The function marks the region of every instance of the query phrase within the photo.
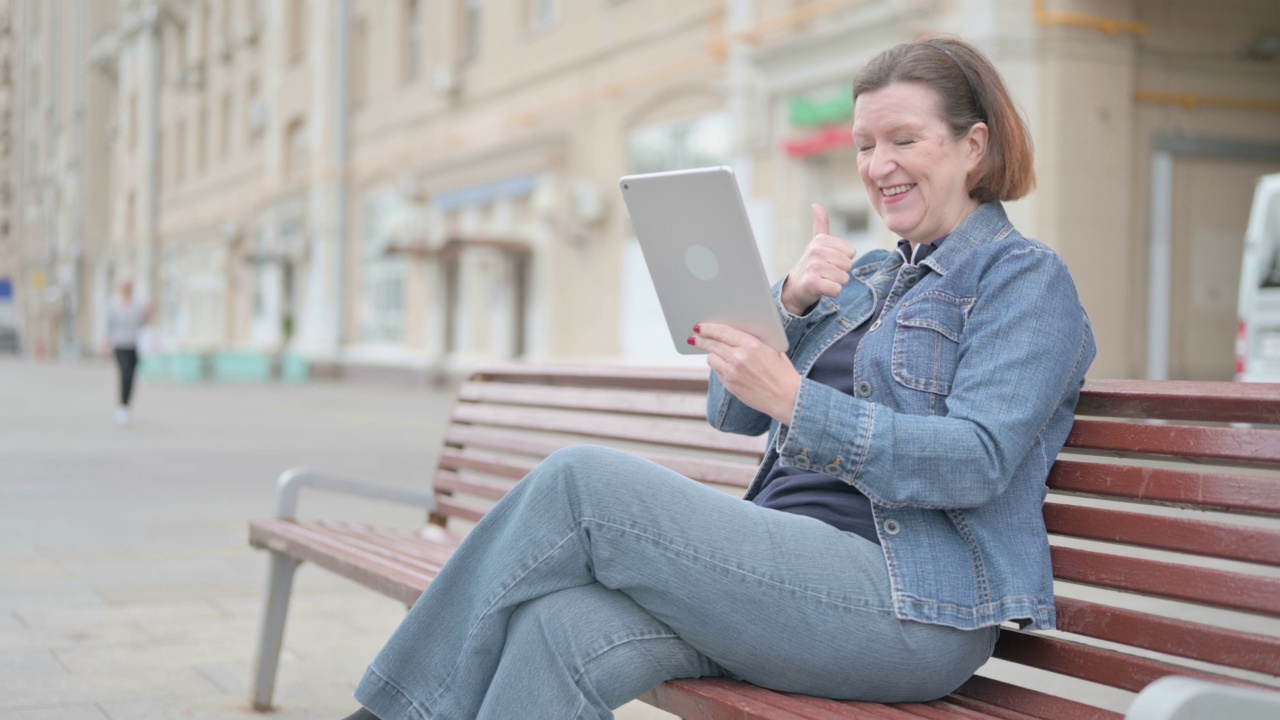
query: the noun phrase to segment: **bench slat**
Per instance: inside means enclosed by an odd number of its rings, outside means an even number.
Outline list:
[[[1232,422],[1280,424],[1280,384],[1189,381],[1091,380],[1085,384],[1076,414],[1134,418],[1152,418],[1206,422]]]
[[[578,388],[572,393],[565,393],[562,388],[554,388],[491,382],[468,382],[459,389],[459,400],[463,402],[484,403],[601,411],[706,420],[706,394]]]
[[[377,554],[390,560],[401,560],[421,569],[432,577],[444,566],[457,548],[457,543],[425,540],[415,535],[410,535],[379,528],[334,521],[317,521],[313,525],[322,531],[339,535],[369,552]]]
[[[252,545],[282,553],[303,562],[310,562],[408,605],[414,603],[430,579],[419,572],[408,572],[400,566],[377,561],[373,562],[363,554],[351,550],[341,543],[312,532],[303,531],[298,527],[289,528],[289,521],[276,520],[272,521],[256,521],[251,525],[250,540]]]
[[[1251,671],[1280,675],[1280,638],[1220,628],[1092,603],[1075,599],[1058,597],[1056,601],[1058,630],[1158,652]]]
[[[511,488],[513,484],[471,477],[464,477],[448,470],[441,470],[436,475],[434,487],[438,494],[450,495],[454,493],[461,493],[473,495],[496,501],[501,499]]]
[[[1077,419],[1068,437],[1067,447],[1077,450],[1129,456],[1136,455],[1150,455],[1195,458],[1223,463],[1251,465],[1280,463],[1280,432],[1273,430],[1196,426],[1140,424],[1116,421]]]
[[[1213,557],[1280,566],[1280,532],[1269,530],[1184,518],[1168,517],[1051,502],[1044,505],[1044,517],[1049,533]]]
[[[1018,711],[1032,717],[1048,720],[1122,720],[1122,715],[1115,712],[981,676],[973,676],[949,698],[949,702],[977,701],[980,705],[972,706],[975,710],[994,715],[989,706],[994,706]]]
[[[755,474],[760,458],[754,454],[746,457],[740,462],[671,454],[659,452],[640,451],[636,454],[701,482],[746,488]],[[446,432],[446,443],[457,449],[461,446],[471,446],[522,454],[538,458],[543,458],[560,449],[576,444],[572,441],[531,436],[527,433],[514,433],[509,430],[492,429],[476,426],[453,426]]]
[[[1046,637],[1004,629],[997,643],[994,656],[1000,659],[1129,691],[1137,692],[1155,680],[1168,675],[1182,675],[1211,681],[1254,686],[1242,681],[1181,666],[1060,639]]]
[[[444,495],[438,495],[436,514],[446,517],[457,517],[473,522],[479,522],[487,511],[487,508],[463,501]]]
[[[1051,547],[1055,579],[1187,601],[1224,608],[1280,617],[1280,580],[1213,569],[1195,567],[1160,561],[1132,558],[1058,546]]]
[[[624,366],[575,365],[532,365],[516,363],[507,363],[486,367],[474,376],[485,381],[500,382],[515,382],[539,385],[649,389],[681,391],[705,394],[708,388],[709,370],[705,368],[643,368]]]
[[[756,454],[760,453],[765,442],[764,438],[735,435],[719,432],[705,423],[690,422],[686,425],[677,425],[657,419],[622,417],[590,412],[524,409],[520,408],[471,405],[459,405],[455,410],[455,421],[512,428],[538,429],[543,431],[570,433],[584,436],[697,449],[708,449]]]
[[[779,709],[774,705],[752,696],[752,686],[709,678],[695,680],[672,680],[658,686],[641,696],[641,700],[678,716],[684,720],[809,720],[802,715]]]
[[[440,453],[439,468],[443,470],[471,470],[519,481],[536,466],[538,461],[529,459],[519,461],[470,453],[457,448],[445,447]],[[502,483],[503,487],[508,488],[514,483]]]
[[[1280,514],[1280,482],[1270,478],[1089,462],[1059,458],[1051,470],[1047,485],[1053,490],[1132,499],[1183,506],[1267,514]]]

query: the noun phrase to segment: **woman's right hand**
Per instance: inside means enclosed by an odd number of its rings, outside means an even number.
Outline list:
[[[813,237],[797,263],[790,271],[784,283],[781,295],[782,302],[787,311],[794,315],[803,315],[822,297],[837,297],[849,280],[856,251],[848,242],[829,234],[829,219],[824,207],[814,203],[811,207],[813,215]]]

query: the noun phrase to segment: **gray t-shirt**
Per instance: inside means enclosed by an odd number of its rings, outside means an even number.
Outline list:
[[[115,298],[109,305],[107,321],[107,336],[113,348],[137,348],[141,331],[146,319],[147,312],[145,307],[135,301],[127,303]]]

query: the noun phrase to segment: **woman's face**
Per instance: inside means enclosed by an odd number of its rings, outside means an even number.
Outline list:
[[[941,98],[932,88],[917,82],[899,82],[859,95],[856,100],[853,133],[858,155],[859,174],[876,210],[895,234],[913,243],[928,243],[948,234],[976,208],[978,203],[970,198],[966,186],[966,178],[979,162],[986,147],[987,127],[980,122],[959,139],[954,138],[941,113]]]

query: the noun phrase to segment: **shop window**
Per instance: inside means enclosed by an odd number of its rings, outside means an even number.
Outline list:
[[[459,34],[457,46],[459,50],[458,61],[463,62],[471,62],[478,58],[481,50],[481,18],[482,0],[458,0],[458,30]]]
[[[365,205],[361,250],[362,255],[359,324],[361,342],[369,344],[398,344],[403,342],[405,321],[406,261],[403,256],[388,254],[389,247],[411,243],[410,235],[417,232],[421,224],[419,211],[408,201],[399,195],[382,195],[370,199]]]
[[[542,32],[551,29],[558,20],[559,10],[559,0],[525,0],[526,22],[527,29],[532,32]]]
[[[405,84],[411,84],[418,81],[420,77],[424,49],[423,44],[424,33],[421,0],[404,0],[404,5],[402,49],[403,54],[402,65],[402,79]]]

